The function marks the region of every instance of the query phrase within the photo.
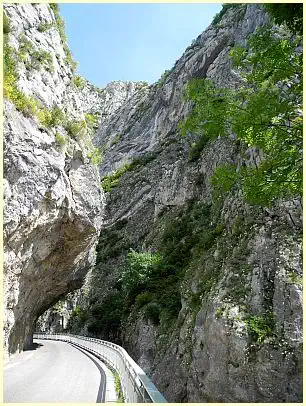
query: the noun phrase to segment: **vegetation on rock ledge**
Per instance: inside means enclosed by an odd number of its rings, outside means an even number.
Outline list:
[[[243,81],[239,89],[220,88],[210,80],[197,79],[190,82],[187,88],[186,97],[193,102],[194,106],[189,116],[181,125],[183,134],[195,139],[191,152],[191,159],[198,159],[208,139],[233,133],[244,143],[245,147],[255,147],[264,153],[260,163],[237,167],[235,171],[227,172],[229,180],[235,178],[240,182],[247,200],[251,203],[270,206],[276,199],[300,196],[302,192],[302,68],[301,36],[297,35],[293,40],[291,33],[282,28],[269,27],[259,28],[249,39],[247,47],[236,47],[230,52],[234,67],[238,69]],[[222,178],[227,184],[226,168],[223,168]]]

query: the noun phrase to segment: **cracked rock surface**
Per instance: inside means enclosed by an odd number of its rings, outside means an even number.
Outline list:
[[[34,117],[25,117],[11,102],[5,101],[4,140],[4,256],[5,308],[4,323],[6,348],[11,353],[22,350],[30,345],[37,318],[61,296],[81,286],[85,277],[95,260],[95,245],[101,228],[104,199],[97,168],[91,163],[87,156],[88,150],[83,141],[70,138],[64,148],[59,148],[56,142],[54,129],[45,128]],[[55,23],[54,14],[48,5],[29,5],[5,5],[5,13],[10,18],[11,28],[9,43],[17,51],[22,34],[35,48],[49,52],[53,61],[54,70],[51,74],[43,68],[28,70],[23,63],[18,63],[18,86],[28,96],[32,96],[39,100],[48,108],[55,105],[70,113],[71,117],[84,120],[84,113],[89,111],[83,100],[87,99],[90,106],[95,99],[95,106],[98,110],[101,99],[98,90],[88,85],[81,92],[72,83],[72,70],[65,60],[65,55],[59,33],[55,26],[43,33],[39,32],[38,28],[41,23]]]

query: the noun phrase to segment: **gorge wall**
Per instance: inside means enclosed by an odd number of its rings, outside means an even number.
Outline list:
[[[59,30],[56,10],[42,4],[29,5],[5,5],[4,12],[6,17],[4,31],[5,48],[4,63],[5,76],[4,89],[5,96],[4,107],[4,218],[5,346],[11,354],[30,345],[37,318],[63,295],[74,289],[81,287],[85,276],[95,259],[95,245],[101,228],[104,200],[97,168],[89,158],[93,147],[90,140],[90,129],[86,124],[84,114],[102,113],[100,108],[103,98],[100,91],[87,83],[80,89],[74,84],[73,62],[65,41]]]
[[[214,195],[210,180],[216,167],[222,164],[255,165],[261,154],[254,148],[245,149],[234,136],[209,140],[198,156],[190,155],[191,145],[181,135],[179,125],[189,112],[192,105],[183,99],[184,88],[191,78],[211,78],[220,85],[234,87],[242,80],[232,66],[227,54],[234,45],[245,44],[249,35],[269,20],[259,4],[230,7],[218,23],[210,26],[189,46],[173,67],[156,84],[113,82],[101,91],[86,83],[78,87],[62,41],[55,12],[46,5],[9,5],[4,8],[12,26],[8,36],[9,44],[18,51],[22,32],[37,48],[44,47],[52,56],[54,71],[27,69],[24,61],[18,61],[19,86],[28,96],[32,95],[50,109],[56,104],[75,120],[87,121],[87,133],[82,136],[69,135],[67,123],[46,128],[34,115],[27,117],[9,100],[5,102],[5,219],[6,337],[11,352],[21,349],[32,333],[37,317],[71,290],[81,286],[89,269],[86,286],[40,319],[42,327],[48,325],[56,312],[66,316],[70,312],[69,331],[92,335],[119,342],[151,377],[169,402],[301,402],[302,340],[301,247],[302,211],[300,199],[278,203],[270,208],[246,204],[239,187],[219,196]],[[131,301],[126,302],[121,281],[130,249],[144,253],[159,254],[164,262],[157,276],[144,289],[141,285]],[[93,142],[105,155],[99,166],[105,193],[101,192],[97,170],[90,159],[95,152],[87,134],[93,135]],[[56,24],[44,32],[37,30],[42,22]],[[68,141],[60,146],[58,133]],[[94,116],[100,125],[93,124],[88,114]],[[96,263],[94,251],[99,234]]]
[[[234,137],[209,140],[198,157],[190,156],[190,144],[180,135],[179,124],[186,116],[191,106],[183,99],[184,87],[191,78],[210,78],[222,86],[235,87],[240,81],[239,75],[232,67],[228,52],[235,45],[245,45],[249,35],[269,20],[259,5],[242,6],[228,10],[218,24],[209,26],[192,44],[170,70],[154,85],[142,88],[101,125],[95,137],[95,143],[106,151],[100,170],[106,192],[105,220],[97,249],[97,263],[92,275],[92,284],[88,308],[83,310],[88,332],[121,342],[150,376],[170,402],[264,402],[301,400],[302,321],[301,286],[301,204],[299,200],[279,203],[271,209],[246,204],[239,188],[215,199],[210,180],[216,167],[222,164],[255,165],[260,159],[259,151],[253,148],[245,150]],[[126,304],[120,280],[130,248],[140,252],[161,253],[166,270],[160,278],[140,289],[134,301]],[[111,321],[100,316],[104,311],[112,311]]]

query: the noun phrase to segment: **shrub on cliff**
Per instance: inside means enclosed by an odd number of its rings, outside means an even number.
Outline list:
[[[43,22],[39,24],[38,28],[37,28],[40,33],[45,32],[55,26],[54,25],[53,23],[49,23],[45,22],[44,24]]]
[[[73,121],[68,121],[65,126],[65,130],[67,131],[70,136],[76,139],[81,137],[85,135],[87,126],[85,120],[71,120]]]
[[[77,88],[82,89],[83,89],[86,83],[86,81],[80,76],[75,76],[73,79],[74,84]]]
[[[240,166],[235,173],[236,178],[240,183],[246,198],[252,204],[271,205],[277,198],[289,198],[298,196],[302,194],[302,69],[301,36],[292,38],[292,34],[285,30],[269,26],[258,30],[248,39],[248,47],[235,47],[230,53],[234,66],[239,72],[244,81],[238,89],[221,88],[209,80],[195,79],[188,84],[186,93],[187,99],[193,102],[193,108],[190,114],[181,126],[183,135],[214,138],[234,132],[246,147],[256,147],[263,152],[264,158],[261,163],[256,166]],[[226,181],[233,175],[232,171],[227,176],[224,172],[222,179]]]
[[[127,265],[121,277],[122,286],[127,295],[133,292],[135,290],[140,288],[138,287],[144,285],[150,280],[150,276],[153,272],[155,266],[161,262],[161,258],[159,254],[154,254],[150,252],[145,252],[139,253],[130,248],[127,259]]]

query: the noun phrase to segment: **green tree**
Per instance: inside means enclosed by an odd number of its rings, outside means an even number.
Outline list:
[[[275,23],[279,25],[286,24],[287,26],[292,32],[302,34],[303,28],[303,4],[301,3],[272,3],[268,4],[264,4],[264,8],[269,12],[273,19]]]
[[[139,253],[131,249],[128,255],[127,265],[122,275],[121,279],[123,290],[128,294],[132,292],[139,287],[142,286],[148,282],[153,271],[155,266],[161,263],[161,258],[159,254],[155,254],[148,252]]]
[[[246,47],[234,47],[230,53],[234,68],[238,69],[242,81],[237,89],[221,88],[211,81],[204,79],[193,80],[187,85],[186,97],[193,102],[192,111],[181,126],[183,135],[197,143],[204,137],[213,138],[235,133],[245,146],[258,147],[263,153],[262,162],[256,166],[245,166],[237,169],[236,174],[231,167],[227,174],[225,169],[215,175],[212,181],[222,187],[222,181],[225,187],[233,180],[234,175],[241,183],[245,196],[250,203],[268,205],[278,198],[288,198],[302,195],[302,63],[301,38],[298,34],[293,39],[291,33],[283,27],[274,27],[270,25],[259,29],[249,39]]]

